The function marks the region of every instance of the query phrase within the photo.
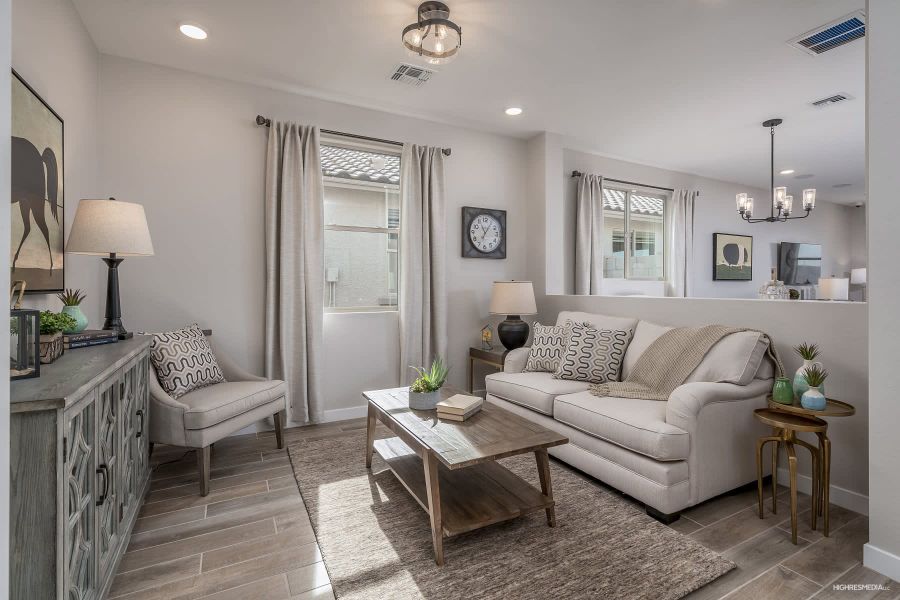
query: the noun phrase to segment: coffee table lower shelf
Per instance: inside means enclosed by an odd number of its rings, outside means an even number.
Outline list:
[[[476,529],[553,507],[554,501],[495,461],[488,461],[452,471],[442,466],[438,467],[441,508],[441,524],[444,537],[451,537]],[[423,460],[398,437],[374,440],[374,448],[385,461],[392,472],[425,511],[429,512],[425,474]]]

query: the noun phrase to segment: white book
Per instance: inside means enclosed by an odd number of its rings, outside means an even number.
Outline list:
[[[438,402],[435,408],[444,413],[461,415],[466,413],[476,406],[480,406],[483,402],[483,398],[476,396],[472,396],[460,394],[456,394],[448,399]]]

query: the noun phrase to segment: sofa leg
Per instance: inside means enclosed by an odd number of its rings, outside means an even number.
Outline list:
[[[198,465],[201,496],[207,496],[209,492],[210,469],[211,457],[211,446],[197,449]]]
[[[646,513],[650,516],[664,524],[668,525],[676,521],[680,518],[680,512],[670,513],[664,513],[650,506],[646,506]]]
[[[278,449],[283,449],[284,446],[283,441],[283,420],[281,412],[276,412],[273,416],[274,420],[276,441]]]

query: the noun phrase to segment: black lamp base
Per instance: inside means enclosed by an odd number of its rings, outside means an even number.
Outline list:
[[[502,344],[510,351],[524,346],[528,339],[530,329],[528,323],[522,320],[519,315],[508,315],[506,319],[499,324],[497,328],[498,336]]]
[[[111,253],[109,257],[101,259],[108,265],[107,295],[106,299],[105,318],[103,330],[109,330],[117,332],[119,340],[123,340],[132,338],[133,334],[125,329],[121,317],[121,308],[119,295],[118,272],[118,265],[125,259],[117,258],[115,254]]]

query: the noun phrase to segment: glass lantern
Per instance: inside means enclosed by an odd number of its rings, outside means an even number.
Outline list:
[[[27,309],[12,309],[10,313],[10,379],[14,380],[39,377],[40,371],[40,330],[39,319],[40,311]]]

